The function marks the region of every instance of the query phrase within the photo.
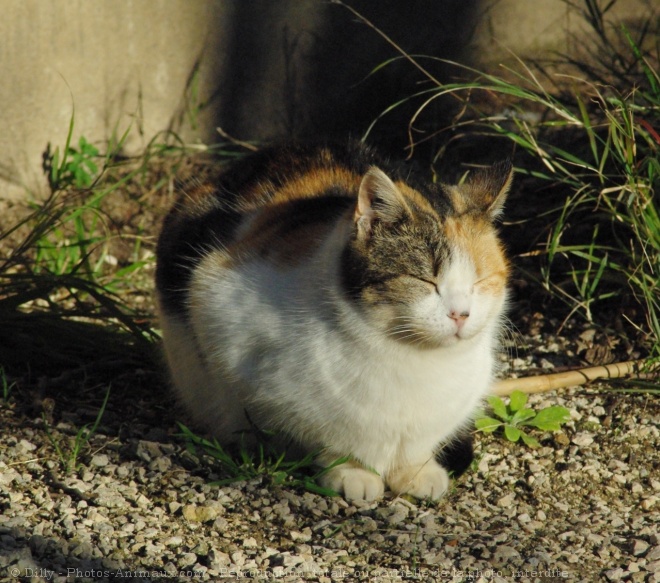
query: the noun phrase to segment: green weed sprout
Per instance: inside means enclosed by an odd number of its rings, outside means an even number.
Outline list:
[[[301,459],[293,460],[286,459],[286,452],[275,447],[266,440],[260,440],[254,450],[242,445],[237,454],[233,455],[227,452],[216,439],[207,439],[197,435],[183,424],[178,423],[181,432],[179,436],[187,442],[188,451],[193,454],[200,450],[214,460],[228,477],[212,483],[217,486],[223,486],[231,483],[259,478],[267,480],[271,485],[284,485],[305,490],[326,496],[338,496],[336,491],[318,486],[317,480],[331,469],[349,460],[348,457],[338,459],[329,466],[321,469],[315,466],[316,453],[309,453]]]
[[[5,402],[9,400],[11,391],[14,389],[17,384],[16,382],[9,382],[8,380],[3,366],[0,365],[0,385],[2,393],[2,397]]]
[[[558,431],[564,423],[570,420],[570,413],[566,408],[559,406],[553,406],[542,409],[537,412],[527,406],[528,395],[520,391],[515,391],[511,394],[508,405],[499,396],[489,396],[487,401],[491,408],[494,417],[483,415],[476,419],[475,424],[476,430],[491,434],[502,427],[505,438],[514,443],[521,441],[530,448],[540,447],[538,440],[523,429],[525,427],[533,427],[545,431]]]
[[[104,414],[109,397],[111,388],[108,387],[102,404],[95,420],[91,428],[86,424],[78,430],[71,446],[66,448],[61,446],[52,434],[48,427],[44,413],[44,420],[46,433],[59,458],[62,467],[67,475],[80,467],[79,456],[83,448],[89,441],[96,431]]]
[[[100,174],[98,166],[94,160],[100,157],[99,150],[83,137],[79,138],[77,148],[71,145],[71,139],[73,134],[75,115],[72,114],[69,125],[69,129],[64,147],[61,151],[58,146],[51,152],[50,143],[44,157],[43,168],[46,173],[52,192],[72,186],[79,188],[89,188]]]

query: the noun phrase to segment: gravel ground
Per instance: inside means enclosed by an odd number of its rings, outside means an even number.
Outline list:
[[[0,578],[9,581],[228,581],[240,579],[294,581],[519,581],[660,581],[660,543],[659,400],[650,394],[623,394],[598,385],[530,398],[534,408],[560,404],[570,409],[572,418],[561,433],[535,433],[543,445],[535,451],[497,436],[476,435],[474,467],[455,482],[451,492],[435,506],[390,496],[376,503],[351,503],[257,480],[220,487],[208,484],[215,475],[176,438],[178,413],[166,396],[149,394],[158,383],[140,369],[115,376],[110,399],[98,429],[78,455],[79,468],[67,474],[62,468],[80,427],[93,422],[106,387],[73,375],[33,383],[21,378],[0,407]],[[505,359],[504,374],[560,369],[598,336],[593,330],[572,330],[575,341],[559,340],[530,326],[533,334],[517,339],[518,353]]]

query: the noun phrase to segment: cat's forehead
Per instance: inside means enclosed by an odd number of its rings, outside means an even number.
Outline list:
[[[441,223],[445,217],[453,215],[456,211],[453,207],[451,200],[446,191],[439,185],[431,183],[417,184],[413,187],[403,182],[396,182],[396,185],[413,210],[413,218],[424,222]]]
[[[403,229],[395,239],[402,243],[407,239],[411,241],[417,241],[417,245],[407,243],[419,251],[423,250],[429,254],[436,265],[436,271],[440,272],[451,257],[460,257],[481,269],[489,262],[497,263],[501,254],[501,247],[498,240],[496,231],[491,222],[479,214],[458,214],[451,211],[444,214],[433,212],[416,213],[406,229]]]

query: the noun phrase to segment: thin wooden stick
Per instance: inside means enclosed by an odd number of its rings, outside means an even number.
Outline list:
[[[234,144],[244,148],[250,151],[255,152],[259,150],[258,147],[248,142],[237,139],[227,133],[224,129],[220,127],[216,127],[216,131],[224,138]]]
[[[644,361],[629,361],[545,375],[502,380],[495,383],[492,389],[493,394],[502,396],[511,394],[515,389],[527,393],[535,393],[546,392],[563,388],[583,385],[591,381],[608,378],[612,379],[632,375],[638,376],[642,368]]]

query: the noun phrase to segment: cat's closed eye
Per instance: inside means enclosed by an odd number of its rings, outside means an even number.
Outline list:
[[[437,282],[432,280],[429,278],[422,277],[417,275],[409,275],[408,277],[422,283],[427,286],[430,291],[439,292]]]

